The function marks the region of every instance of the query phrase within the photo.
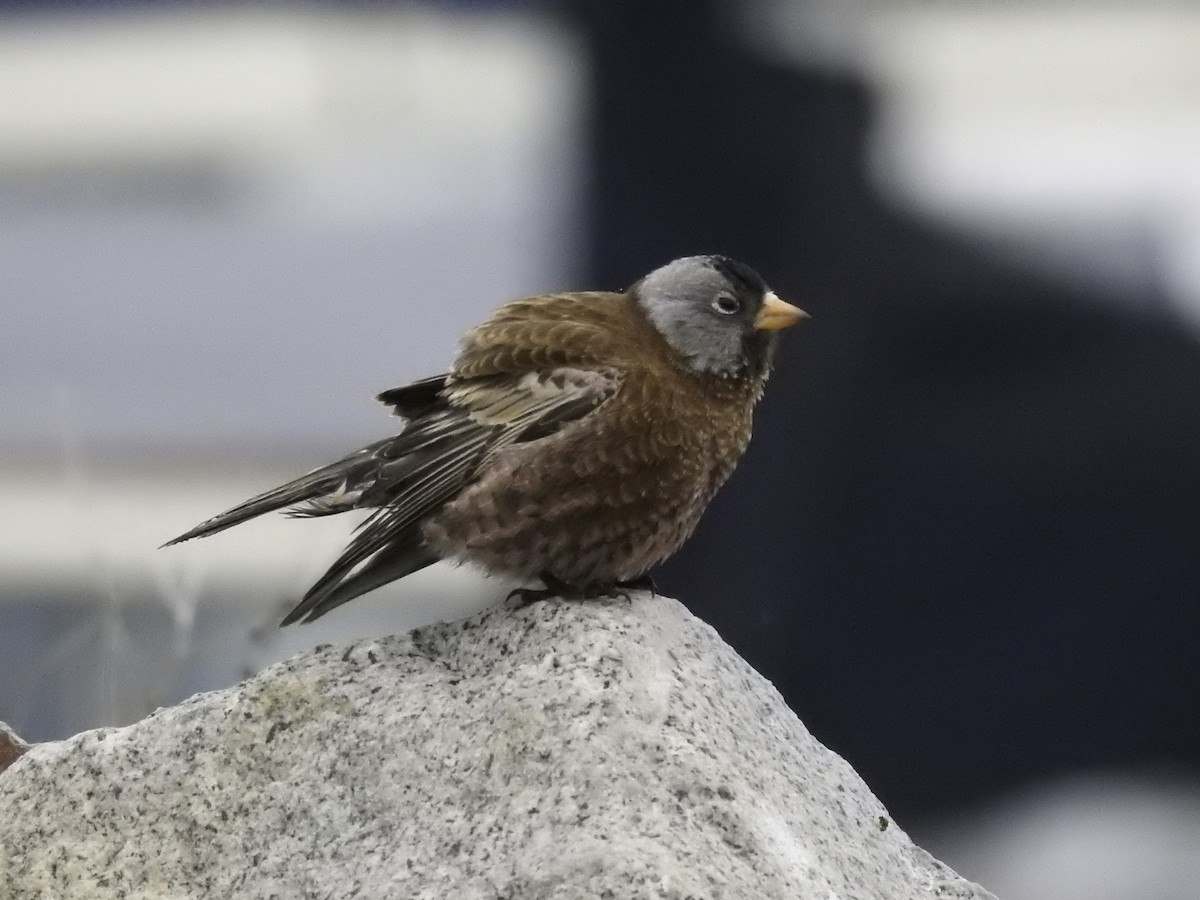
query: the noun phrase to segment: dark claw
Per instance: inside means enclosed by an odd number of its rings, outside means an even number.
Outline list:
[[[518,588],[510,592],[507,596],[505,602],[507,603],[516,598],[519,605],[518,608],[523,608],[528,606],[535,602],[546,600],[552,597],[556,596],[556,592],[548,589]]]
[[[619,583],[615,583],[612,585],[606,586],[601,592],[596,595],[612,599],[622,599],[628,603],[632,604],[632,599],[629,592],[620,588]]]
[[[653,577],[647,573],[626,581],[619,581],[615,583],[617,587],[629,590],[638,591],[648,591],[652,597],[656,597],[658,593],[656,583]]]
[[[511,592],[506,599],[506,603],[516,597],[523,607],[538,601],[559,598],[566,600],[579,599],[586,597],[586,592],[556,577],[545,571],[538,576],[546,586],[542,589],[528,588],[519,588]]]
[[[567,600],[582,600],[600,598],[621,599],[632,604],[631,591],[649,591],[652,596],[657,596],[657,588],[654,579],[646,573],[633,579],[605,584],[591,585],[585,588],[581,588],[564,581],[545,571],[539,577],[545,585],[543,589],[527,588],[518,588],[507,594],[506,603],[515,598],[522,607],[527,606],[535,602],[556,598]]]

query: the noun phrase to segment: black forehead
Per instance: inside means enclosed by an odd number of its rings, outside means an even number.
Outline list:
[[[760,295],[764,294],[769,288],[760,275],[753,269],[747,265],[731,258],[719,255],[713,255],[708,257],[711,266],[736,287]]]

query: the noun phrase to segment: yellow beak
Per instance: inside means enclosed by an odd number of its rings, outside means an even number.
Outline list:
[[[761,307],[754,321],[754,327],[759,330],[773,331],[785,328],[795,324],[800,320],[810,318],[809,314],[795,306],[780,299],[772,290],[766,294]]]

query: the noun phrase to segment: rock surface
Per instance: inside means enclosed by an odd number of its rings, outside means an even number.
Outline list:
[[[422,628],[408,635],[312,650],[226,690],[197,696],[126,728],[89,731],[66,741],[35,745],[0,777],[0,897],[217,897],[428,898],[432,900],[588,900],[595,898],[673,898],[689,900],[990,898],[914,845],[847,763],[813,739],[772,687],[676,601],[638,596],[631,602],[538,602],[524,609],[494,608],[466,621]]]

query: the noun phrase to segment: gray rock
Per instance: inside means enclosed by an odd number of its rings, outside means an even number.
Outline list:
[[[990,898],[913,844],[847,763],[813,739],[774,689],[704,625],[672,599],[638,597],[633,602],[537,603],[524,609],[494,608],[468,620],[346,646],[324,646],[275,666],[234,688],[197,696],[126,728],[89,731],[66,741],[36,745],[0,777],[0,897],[29,897],[377,897],[483,900],[858,898]]]

